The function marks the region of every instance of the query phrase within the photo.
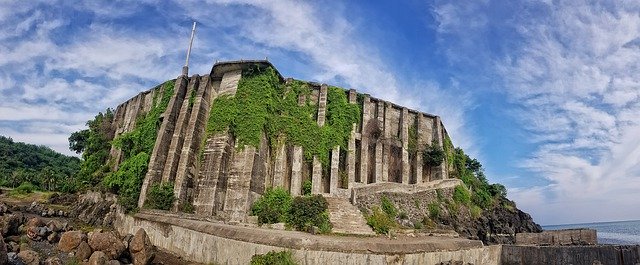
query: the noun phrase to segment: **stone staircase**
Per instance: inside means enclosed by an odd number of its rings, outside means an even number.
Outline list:
[[[335,233],[361,235],[376,235],[373,231],[367,224],[365,219],[360,210],[346,199],[340,198],[326,197],[328,204],[329,219],[333,226],[333,232]]]

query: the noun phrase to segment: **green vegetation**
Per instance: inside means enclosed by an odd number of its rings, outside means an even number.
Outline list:
[[[147,170],[149,161],[158,133],[160,116],[166,109],[173,94],[175,80],[171,80],[163,84],[162,98],[158,99],[158,93],[154,94],[153,102],[153,106],[149,112],[144,115],[139,117],[133,130],[119,136],[113,140],[113,145],[121,149],[122,151],[123,160],[116,172],[111,172],[102,179],[102,184],[110,190],[118,195],[118,202],[128,211],[133,210],[137,205],[141,187]]]
[[[283,138],[287,143],[303,147],[305,160],[310,161],[315,155],[325,167],[329,164],[329,154],[331,149],[336,146],[347,147],[347,142],[349,138],[353,123],[357,123],[360,118],[360,108],[354,104],[349,104],[344,90],[336,87],[328,87],[327,96],[326,122],[323,127],[318,126],[315,118],[317,109],[310,99],[311,90],[306,82],[294,81],[286,85],[281,83],[275,70],[271,67],[262,69],[256,67],[244,71],[235,96],[224,96],[216,98],[212,104],[210,119],[207,124],[207,135],[229,131],[236,139],[240,149],[246,145],[258,147],[264,134],[273,149],[283,143]],[[302,94],[306,99],[302,106],[298,105],[298,99]]]
[[[286,218],[291,206],[293,199],[287,190],[280,187],[277,187],[272,189],[268,189],[263,196],[254,203],[251,209],[252,215],[256,215],[260,224],[268,224],[282,222],[286,222]]]
[[[21,185],[14,189],[10,192],[10,195],[22,195],[31,193],[37,190],[37,187],[29,182],[23,182]]]
[[[318,228],[320,233],[329,233],[332,228],[327,211],[328,207],[328,204],[325,198],[321,195],[315,195],[311,196],[302,196],[294,198],[291,205],[287,219],[287,224],[295,228],[300,231],[305,231],[309,232],[314,226]]]
[[[428,206],[429,217],[432,219],[436,219],[440,217],[440,207],[438,203],[429,203]]]
[[[312,184],[311,180],[305,180],[302,185],[302,194],[305,195],[310,195],[311,193],[312,188]]]
[[[40,146],[18,142],[14,142],[11,138],[0,136],[0,186],[10,187],[14,188],[22,183],[28,182],[34,185],[38,190],[59,191],[74,191],[75,189],[72,185],[75,179],[75,176],[80,168],[81,160],[75,157],[66,156],[56,152],[49,148],[44,146]]]
[[[175,199],[174,196],[174,186],[170,183],[165,183],[161,184],[153,184],[150,188],[145,202],[145,206],[153,209],[168,210],[172,208]]]
[[[462,149],[457,148],[452,152],[452,163],[455,169],[455,175],[464,182],[466,186],[470,191],[470,199],[473,204],[480,207],[482,209],[488,209],[494,206],[496,202],[501,201],[500,198],[506,198],[506,188],[500,184],[489,184],[484,174],[484,171],[480,162],[475,159],[473,159],[464,153]],[[454,194],[454,200],[458,195],[458,200],[467,201],[456,186],[456,190]]]
[[[439,166],[443,161],[445,157],[445,153],[438,143],[434,141],[434,142],[425,149],[423,153],[423,163],[430,167],[432,167]]]
[[[468,205],[471,201],[471,196],[468,190],[463,186],[460,185],[455,187],[453,195],[453,199],[456,203],[460,203],[466,205]]]
[[[398,213],[398,211],[394,204],[385,196],[382,196],[381,201],[381,205],[380,205],[383,212],[387,214],[392,219],[396,217]]]
[[[278,252],[274,251],[271,251],[265,254],[257,254],[253,256],[250,262],[251,265],[295,265],[297,264],[294,259],[292,253],[289,251],[282,251]]]
[[[392,228],[396,227],[396,223],[393,217],[391,217],[377,206],[372,207],[372,214],[366,217],[367,223],[376,233],[381,234],[387,234]]]
[[[109,154],[111,147],[110,141],[113,139],[115,133],[112,124],[114,117],[113,109],[108,109],[103,113],[101,112],[92,119],[86,122],[88,129],[75,132],[69,137],[69,149],[82,154],[83,159],[80,170],[77,176],[77,188],[92,187],[99,183],[109,172],[110,168],[107,162],[109,158]]]

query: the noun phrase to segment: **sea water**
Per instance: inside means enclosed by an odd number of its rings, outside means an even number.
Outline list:
[[[602,222],[598,223],[573,224],[559,225],[553,225],[543,226],[543,230],[554,230],[578,228],[586,228],[595,229],[597,232],[598,243],[601,244],[630,245],[636,245],[640,244],[640,220],[636,220],[634,221]]]

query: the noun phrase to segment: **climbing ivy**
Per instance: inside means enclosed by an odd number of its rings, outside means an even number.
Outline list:
[[[123,153],[123,160],[117,171],[111,173],[103,179],[102,184],[111,191],[118,194],[119,203],[129,210],[133,209],[137,204],[138,199],[141,187],[148,168],[149,159],[154,147],[160,125],[160,117],[165,111],[174,92],[174,88],[175,80],[171,80],[163,84],[162,97],[158,103],[159,88],[154,95],[152,107],[148,113],[139,117],[133,130],[127,133],[122,134],[113,140],[113,145],[121,149]]]
[[[246,146],[258,147],[264,135],[273,149],[284,143],[283,139],[290,144],[300,146],[304,149],[304,156],[307,161],[311,160],[315,155],[325,167],[329,165],[329,153],[333,147],[338,146],[346,148],[353,124],[359,122],[361,110],[356,104],[349,104],[344,90],[336,87],[328,87],[325,125],[321,127],[317,125],[316,118],[317,107],[310,99],[311,89],[307,83],[295,80],[286,84],[282,84],[275,70],[271,67],[263,68],[253,67],[243,72],[235,96],[220,96],[213,101],[206,131],[208,136],[228,130],[235,138],[239,148]],[[304,96],[305,101],[298,105],[299,96]]]

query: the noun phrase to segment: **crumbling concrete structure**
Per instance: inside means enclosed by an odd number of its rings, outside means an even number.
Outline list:
[[[330,165],[324,171],[318,158],[304,160],[302,147],[286,144],[272,151],[265,136],[259,146],[239,146],[232,133],[226,132],[213,134],[208,137],[205,131],[214,99],[223,95],[234,96],[243,72],[250,67],[273,67],[269,61],[255,61],[237,61],[216,63],[208,75],[179,76],[176,80],[173,94],[166,110],[158,122],[160,126],[141,191],[138,206],[143,206],[149,186],[156,183],[173,183],[176,201],[173,211],[178,211],[185,205],[192,205],[197,215],[214,216],[230,222],[244,222],[251,205],[267,188],[279,186],[288,190],[294,195],[301,195],[304,181],[311,181],[311,192],[347,200],[351,195],[352,189],[365,187],[369,184],[392,182],[410,185],[415,185],[448,178],[447,160],[439,166],[431,168],[424,164],[420,153],[428,144],[436,144],[443,148],[448,135],[439,117],[403,107],[365,94],[359,94],[353,89],[344,91],[350,103],[361,106],[361,121],[353,126],[347,150],[342,150],[337,146],[330,151]],[[150,110],[155,93],[162,93],[160,89],[154,89],[140,94],[117,107],[115,115],[116,136],[134,129],[136,117]],[[324,126],[327,110],[327,84],[309,83],[313,93],[309,95],[317,108],[316,120],[319,126]],[[121,151],[113,147],[111,154],[115,168],[121,161]],[[284,83],[292,80],[280,77],[280,81]]]

